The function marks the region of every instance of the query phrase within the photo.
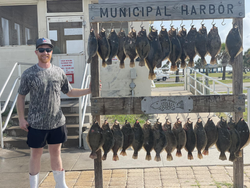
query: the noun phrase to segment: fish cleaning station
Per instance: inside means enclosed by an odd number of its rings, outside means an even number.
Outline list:
[[[243,55],[241,52],[234,60],[232,65],[233,71],[233,94],[217,95],[205,95],[175,96],[125,97],[100,97],[99,83],[100,79],[100,69],[98,55],[92,56],[91,69],[91,86],[92,92],[91,105],[91,112],[93,119],[100,123],[100,116],[105,115],[147,114],[165,114],[178,113],[227,112],[233,112],[233,117],[235,121],[239,121],[245,110],[245,96],[243,93]],[[220,0],[222,1],[212,0],[208,1],[204,0],[156,0],[158,2],[146,0],[122,0],[118,1],[112,0],[99,0],[99,4],[89,4],[89,21],[93,30],[96,31],[100,30],[99,24],[104,23],[119,22],[128,21],[132,22],[155,21],[188,20],[221,19],[227,19],[229,18],[233,20],[233,26],[237,26],[242,37],[243,35],[243,19],[245,16],[245,8],[243,0]],[[233,164],[233,188],[244,188],[243,157],[239,157]],[[97,152],[97,157],[94,161],[95,188],[103,188],[102,153],[101,148]]]

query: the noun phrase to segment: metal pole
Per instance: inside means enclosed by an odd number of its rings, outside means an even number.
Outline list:
[[[82,95],[80,98],[79,96],[79,148],[83,147],[82,146],[82,140],[81,142],[82,136],[82,97],[83,99]]]
[[[206,77],[202,76],[203,89],[203,95],[205,95],[205,78]]]
[[[188,85],[188,90],[190,93],[190,69],[188,67],[187,72],[188,76],[187,74],[188,77],[187,83]]]
[[[2,127],[3,129],[2,124],[2,113],[1,104],[1,100],[0,103],[0,135],[1,145],[2,149],[4,149],[3,138],[3,132]]]
[[[187,68],[185,68],[184,71],[184,90],[187,90],[187,79],[186,81],[187,77],[186,75],[187,73]]]
[[[250,88],[248,88],[247,91],[247,112],[248,110],[247,115],[248,119],[247,120],[249,128],[250,126]]]
[[[196,71],[195,70],[195,75],[194,79],[195,83],[195,95],[197,95],[197,79],[196,81],[197,77]]]

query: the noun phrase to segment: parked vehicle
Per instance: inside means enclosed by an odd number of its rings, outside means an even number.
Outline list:
[[[155,80],[159,81],[162,80],[163,81],[167,81],[165,80],[169,78],[169,74],[165,72],[160,69],[157,69],[153,72],[155,72],[156,78]]]

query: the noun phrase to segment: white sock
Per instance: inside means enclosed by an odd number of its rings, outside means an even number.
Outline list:
[[[30,175],[29,173],[30,187],[31,188],[38,188],[39,186],[39,173],[35,175]]]
[[[56,184],[55,188],[68,188],[65,181],[65,172],[64,170],[62,171],[53,171],[54,179],[56,183]]]

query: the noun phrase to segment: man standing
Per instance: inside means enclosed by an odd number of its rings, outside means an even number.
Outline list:
[[[53,50],[53,46],[50,40],[45,38],[39,38],[36,43],[36,50],[35,52],[38,58],[38,63],[29,68],[22,74],[20,86],[18,90],[17,109],[20,128],[28,132],[27,139],[27,143],[30,148],[30,161],[29,166],[30,188],[38,188],[40,165],[40,160],[43,152],[43,148],[48,142],[48,148],[50,155],[51,166],[56,184],[56,188],[67,188],[65,181],[65,171],[63,170],[61,158],[61,144],[67,140],[67,131],[65,123],[65,118],[60,107],[60,91],[70,97],[78,97],[92,93],[91,92],[90,84],[89,89],[76,89],[71,86],[64,72],[61,68],[51,64],[51,59]],[[25,103],[25,96],[30,92],[30,101],[28,117],[26,122],[24,115]]]

